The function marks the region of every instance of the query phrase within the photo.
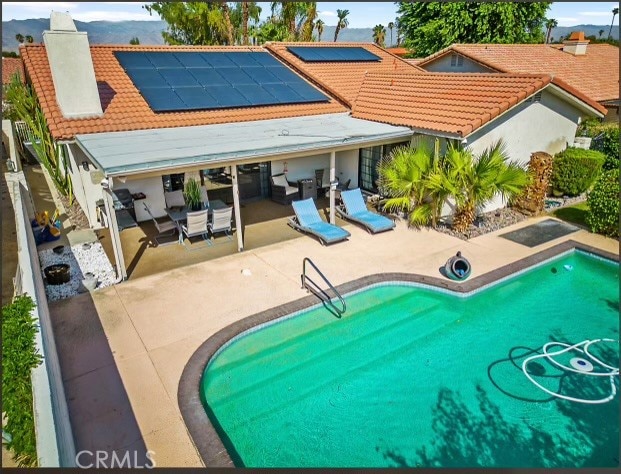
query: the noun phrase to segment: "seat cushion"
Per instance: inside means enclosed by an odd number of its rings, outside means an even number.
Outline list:
[[[277,176],[272,176],[272,181],[275,186],[278,186],[287,187],[288,185],[285,175],[275,175]]]
[[[168,209],[175,207],[181,207],[185,206],[185,201],[182,190],[175,190],[177,191],[167,192],[164,193],[166,206]]]

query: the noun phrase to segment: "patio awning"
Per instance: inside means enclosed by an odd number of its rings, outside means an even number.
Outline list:
[[[122,175],[170,169],[203,164],[211,166],[239,160],[270,158],[306,151],[322,153],[327,151],[350,148],[354,145],[365,146],[384,141],[406,139],[414,133],[407,127],[394,126],[350,117],[345,113],[200,126],[76,135],[76,142],[80,147],[107,176]]]

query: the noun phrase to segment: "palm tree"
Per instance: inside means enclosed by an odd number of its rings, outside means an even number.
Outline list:
[[[140,43],[140,41],[138,37],[132,37],[129,42],[130,45],[139,45]]]
[[[547,44],[550,42],[550,38],[553,27],[554,28],[558,26],[558,24],[557,20],[553,19],[547,19],[545,23],[547,30],[545,43]]]
[[[393,28],[395,27],[395,23],[393,22],[389,22],[387,26],[390,31],[390,46],[394,45],[393,44]]]
[[[296,35],[299,40],[305,42],[312,41],[313,31],[315,28],[315,21],[317,17],[317,11],[316,2],[298,2],[298,13],[299,21]]]
[[[23,43],[24,41],[24,35],[23,35],[19,33],[17,34],[16,34],[15,38],[19,43]]]
[[[334,42],[338,41],[337,40],[338,35],[340,31],[348,26],[348,21],[346,17],[350,13],[349,10],[343,10],[337,9],[337,13],[338,21],[336,26],[334,38]]]
[[[26,42],[31,44],[34,41],[33,36],[29,35],[27,35],[26,34],[25,39]]]
[[[397,46],[400,46],[401,42],[401,24],[399,19],[398,17],[395,21],[395,25],[397,36]]]
[[[381,25],[376,25],[373,29],[373,41],[379,46],[384,47],[386,30],[384,26],[380,24]]]
[[[233,26],[230,17],[230,12],[228,4],[225,0],[220,2],[220,7],[223,15],[226,34],[228,45],[230,46],[234,45],[234,41]]]
[[[619,12],[619,8],[615,8],[612,10],[613,16],[609,32],[608,37],[609,39],[611,36],[612,30],[614,22],[615,17]]]
[[[498,141],[475,158],[470,150],[462,148],[458,146],[450,145],[444,158],[443,181],[443,188],[447,190],[455,202],[456,209],[454,214],[452,228],[459,232],[465,232],[475,220],[477,207],[483,206],[488,203],[499,193],[508,203],[518,195],[530,181],[530,175],[524,168],[514,162],[510,162],[503,141]]]
[[[242,45],[249,45],[248,27],[249,15],[249,11],[248,2],[242,2]]]
[[[318,42],[322,41],[321,40],[321,36],[324,30],[325,23],[320,19],[319,19],[315,22],[315,26],[317,30],[318,36]]]
[[[599,38],[601,39],[602,36],[605,31],[600,29],[598,33],[599,33]]]
[[[448,196],[447,192],[443,187],[444,182],[440,178],[439,160],[434,157],[434,152],[423,144],[417,148],[402,146],[394,148],[389,156],[382,157],[378,165],[378,185],[381,195],[386,196],[380,203],[388,212],[403,212],[407,214],[409,225],[417,228],[429,224],[435,227],[439,219],[442,207]]]

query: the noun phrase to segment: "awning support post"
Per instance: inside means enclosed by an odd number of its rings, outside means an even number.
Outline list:
[[[234,210],[236,226],[238,247],[239,252],[243,251],[244,245],[242,231],[241,213],[240,208],[241,210],[239,195],[238,178],[237,165],[231,165],[232,188],[234,205]]]
[[[116,263],[117,281],[127,280],[127,272],[124,261],[119,230],[112,194],[113,181],[111,177],[107,177],[107,185],[104,180],[102,183],[104,190],[103,195],[110,234],[111,242]]]
[[[335,217],[335,194],[336,192],[335,187],[332,183],[336,182],[335,160],[335,156],[336,152],[333,150],[330,154],[330,184],[331,182],[329,197],[329,201],[330,209],[329,213],[330,217],[330,223],[334,225],[336,220]]]

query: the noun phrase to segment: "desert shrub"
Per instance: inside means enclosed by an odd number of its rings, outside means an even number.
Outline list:
[[[4,430],[11,436],[7,446],[13,453],[14,458],[20,467],[35,466],[37,462],[35,430],[33,408],[33,399],[31,379],[31,371],[40,364],[42,359],[35,346],[35,336],[38,331],[35,320],[31,314],[35,306],[33,301],[27,294],[15,298],[13,302],[2,307],[2,380],[2,408],[7,420]]]
[[[605,160],[605,155],[601,152],[594,150],[586,150],[578,148],[569,147],[556,155],[554,159],[551,180],[551,185],[554,192],[560,195],[577,196],[588,190],[600,174]]]
[[[618,168],[613,170],[605,171],[596,182],[592,190],[589,194],[587,201],[589,208],[586,219],[587,223],[593,232],[615,237],[619,235],[620,189],[619,179],[620,173]]]

